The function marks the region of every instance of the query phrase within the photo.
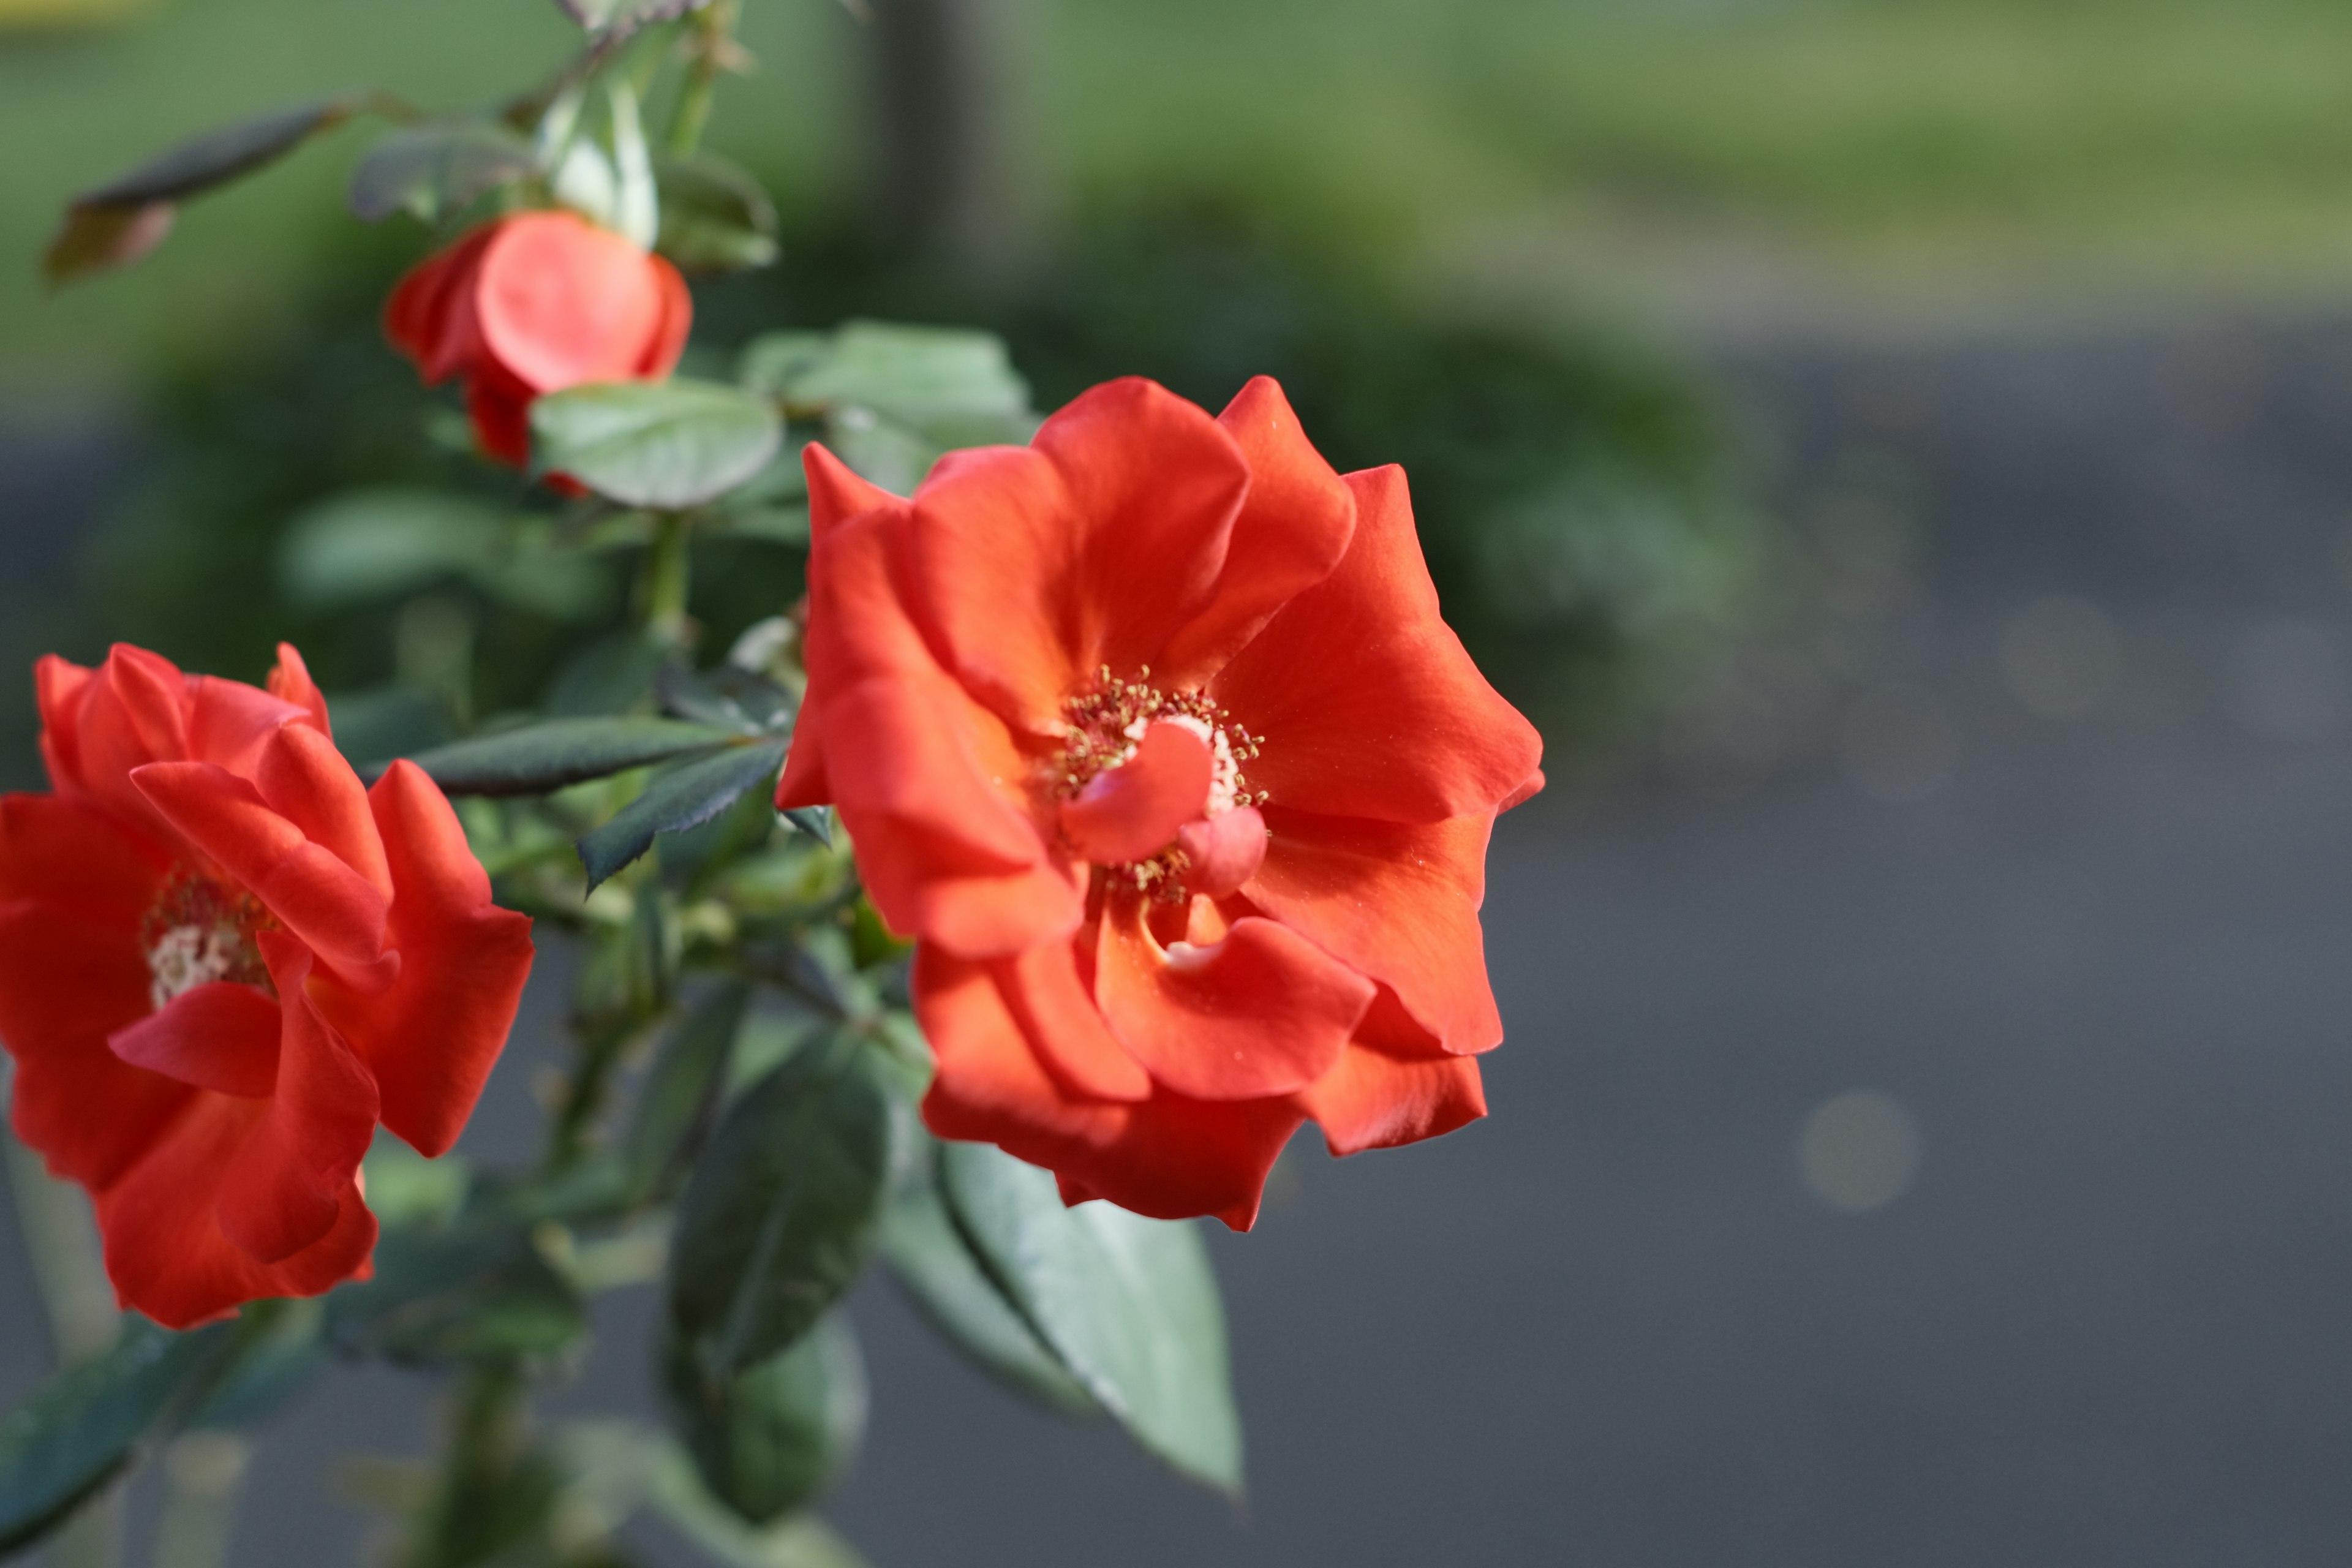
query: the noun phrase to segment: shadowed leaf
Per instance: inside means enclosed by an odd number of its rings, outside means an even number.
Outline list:
[[[1182,1473],[1236,1496],[1242,1489],[1242,1433],[1231,1390],[1224,1321],[1213,1273],[1197,1231],[1191,1223],[1149,1220],[1099,1200],[1066,1208],[1052,1174],[985,1144],[944,1144],[940,1166],[950,1211],[983,1262],[1032,1326],[1083,1384],[1146,1448]]]
[[[665,1037],[640,1092],[624,1147],[635,1189],[648,1198],[665,1195],[707,1138],[724,1092],[729,1064],[748,1008],[750,991],[747,984],[732,980],[717,987]]]
[[[768,266],[778,258],[777,216],[772,201],[753,174],[729,161],[705,152],[685,159],[665,160],[656,166],[660,195],[660,228],[656,249],[688,272],[724,273]]]
[[[578,783],[721,747],[739,738],[734,731],[712,726],[662,719],[625,717],[555,719],[475,738],[417,754],[411,759],[449,794],[493,795],[541,794]]]
[[[375,101],[359,94],[326,100],[282,110],[204,133],[174,147],[131,173],[74,197],[60,230],[44,254],[44,271],[52,282],[59,282],[136,259],[158,244],[169,229],[176,203],[266,166],[310,138],[342,123]]]
[[[1035,1332],[987,1272],[953,1221],[937,1185],[938,1144],[920,1132],[912,1169],[884,1214],[879,1246],[898,1279],[937,1329],[984,1369],[1025,1397],[1063,1414],[1094,1414],[1100,1407]]]
[[[855,1279],[869,1250],[888,1164],[888,1112],[881,1092],[836,1048],[803,1047],[734,1106],[703,1155],[680,1203],[670,1263],[669,1300],[672,1321],[706,1377],[724,1379],[779,1352],[809,1330]]]
[[[787,743],[782,739],[751,745],[740,745],[679,763],[656,775],[638,797],[578,841],[578,850],[592,889],[645,853],[658,834],[686,829],[710,820],[751,789],[772,784],[781,768]]]
[[[429,225],[462,209],[490,191],[539,172],[539,157],[530,141],[495,122],[446,121],[399,129],[382,138],[369,151],[354,172],[347,195],[354,215],[374,223],[403,210]]]
[[[673,1341],[666,1355],[668,1394],[682,1441],[710,1495],[751,1526],[766,1526],[811,1501],[846,1468],[864,1434],[867,1404],[866,1380],[855,1338],[844,1315],[835,1311],[788,1349],[729,1378],[711,1378],[690,1350]]]

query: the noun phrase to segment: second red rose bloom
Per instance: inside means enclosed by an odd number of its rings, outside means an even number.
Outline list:
[[[837,806],[871,897],[891,926],[918,938],[913,999],[938,1062],[924,1115],[940,1136],[990,1142],[1056,1173],[1066,1201],[1100,1197],[1160,1218],[1211,1214],[1246,1227],[1273,1159],[1308,1117],[1339,1153],[1437,1135],[1485,1113],[1476,1056],[1501,1040],[1477,923],[1486,844],[1495,816],[1541,786],[1539,737],[1484,680],[1438,613],[1399,469],[1338,476],[1309,445],[1277,386],[1261,378],[1217,418],[1140,379],[1097,387],[1047,421],[1031,447],[952,453],[908,500],[879,491],[813,447],[808,689],[778,803]]]

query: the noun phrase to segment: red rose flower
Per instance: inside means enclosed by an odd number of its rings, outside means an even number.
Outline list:
[[[865,484],[819,447],[807,449],[813,510],[807,698],[779,791],[780,805],[835,805],[877,910],[917,942],[913,997],[938,1065],[923,1112],[940,1136],[992,1142],[1056,1173],[1066,1202],[1098,1196],[1154,1217],[1215,1214],[1238,1229],[1253,1223],[1266,1171],[1303,1119],[1316,1119],[1337,1154],[1433,1137],[1485,1113],[1476,1055],[1501,1040],[1476,920],[1493,817],[1541,787],[1539,736],[1483,679],[1439,615],[1398,468],[1338,477],[1307,441],[1277,385],[1259,378],[1218,418],[1141,379],[1097,387],[1047,421],[1031,447],[950,454],[908,500]]]
[[[325,705],[293,648],[282,646],[267,689],[183,672],[156,654],[120,645],[96,670],[47,657],[36,667],[44,754],[55,792],[0,796],[0,1037],[16,1061],[14,1127],[56,1173],[85,1185],[94,1199],[109,1272],[122,1303],[175,1329],[224,1314],[251,1298],[314,1295],[367,1272],[377,1226],[362,1201],[356,1172],[379,1122],[429,1156],[455,1141],[506,1038],[533,954],[527,917],[498,908],[448,803],[424,773],[402,761],[367,790],[331,742]]]
[[[691,298],[682,279],[667,259],[641,250],[627,238],[565,210],[527,212],[483,225],[409,271],[395,288],[385,312],[385,331],[430,384],[462,377],[478,440],[488,455],[520,468],[530,460],[529,405],[540,395],[589,383],[658,379],[668,375],[682,352],[691,322]]]

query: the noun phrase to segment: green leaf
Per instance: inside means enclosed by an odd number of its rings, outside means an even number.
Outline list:
[[[894,419],[883,416],[864,405],[850,405],[835,410],[827,421],[824,435],[831,450],[862,478],[894,495],[911,495],[948,446],[947,442],[929,439]]]
[[[652,718],[612,717],[554,719],[469,739],[411,757],[447,793],[499,795],[543,794],[571,784],[713,750],[739,739],[732,731],[713,726]]]
[[[1146,1448],[1182,1473],[1237,1496],[1242,1489],[1242,1438],[1231,1388],[1224,1321],[1213,1273],[1197,1231],[1190,1223],[1149,1220],[1101,1201],[1064,1207],[1052,1174],[985,1144],[950,1143],[942,1150],[941,1171],[950,1211],[991,1273],[1077,1379]]]
[[[699,1163],[679,1205],[670,1262],[669,1301],[671,1320],[708,1377],[727,1378],[782,1351],[808,1331],[856,1278],[870,1248],[888,1165],[888,1110],[878,1089],[851,1059],[844,1039],[826,1048],[803,1047],[732,1108]]]
[[[737,376],[743,387],[772,397],[793,397],[798,385],[828,362],[834,352],[834,333],[793,329],[770,332],[752,339],[740,353]]]
[[[549,718],[577,718],[625,714],[650,694],[660,670],[678,657],[676,645],[641,626],[616,631],[584,644],[568,658],[549,687],[543,705]]]
[[[818,353],[809,333],[786,333],[756,339],[745,351],[742,374],[745,384],[774,392],[795,403],[862,405],[916,426],[941,417],[1004,418],[1028,414],[1028,386],[1013,369],[1002,340],[985,332],[903,326],[860,320],[845,324]]]
[[[646,852],[657,834],[692,827],[717,816],[747,791],[773,782],[782,766],[788,742],[782,739],[738,746],[669,767],[652,779],[642,795],[578,841],[578,850],[592,889]]]
[[[538,154],[531,142],[493,121],[436,121],[396,130],[375,142],[353,173],[348,194],[349,207],[362,219],[374,223],[403,210],[427,224],[437,224],[494,189],[540,173]]]
[[[897,1278],[935,1327],[982,1368],[1027,1398],[1065,1414],[1095,1414],[1100,1407],[1011,1304],[971,1252],[969,1242],[956,1226],[936,1184],[937,1146],[919,1150],[912,1176],[893,1196],[880,1225],[880,1247]]]
[[[434,1363],[509,1356],[553,1356],[572,1348],[587,1331],[582,1306],[575,1289],[541,1252],[530,1231],[491,1210],[464,1215],[446,1227],[384,1229],[376,1247],[373,1279],[341,1288],[328,1300],[327,1333],[331,1342],[348,1352],[381,1354],[407,1363]]]
[[[624,1147],[635,1190],[648,1198],[666,1196],[709,1135],[727,1082],[729,1065],[748,1009],[751,990],[746,983],[732,980],[718,986],[667,1035],[656,1054],[636,1103]]]
[[[604,496],[631,505],[676,510],[701,505],[743,484],[764,469],[782,446],[782,424],[769,401],[723,384],[677,379],[663,383],[617,383],[584,385],[539,397],[531,405],[534,453],[543,471],[564,473]]]
[[[657,676],[655,686],[663,708],[675,717],[736,729],[746,735],[782,734],[789,731],[798,702],[791,691],[760,673],[730,662],[698,673],[681,665],[668,665]]]
[[[662,1517],[686,1538],[730,1568],[868,1568],[865,1560],[839,1536],[815,1518],[803,1515],[764,1529],[752,1529],[708,1494],[688,1456],[672,1447],[656,1466],[651,1480],[650,1500]]]
[[[0,1421],[0,1552],[14,1551],[53,1531],[129,1462],[137,1445],[152,1432],[166,1428],[216,1373],[234,1342],[234,1326],[224,1322],[178,1335],[132,1317],[111,1350],[58,1374]]]
[[[326,610],[398,597],[454,578],[469,583],[490,597],[556,618],[580,618],[604,611],[612,597],[609,580],[594,563],[557,547],[542,520],[511,517],[475,500],[432,490],[383,489],[356,491],[330,500],[296,519],[280,547],[278,574],[290,596],[305,609]]]
[[[834,1311],[788,1349],[729,1378],[710,1377],[689,1348],[673,1340],[666,1357],[669,1395],[682,1440],[709,1493],[754,1526],[769,1524],[811,1501],[845,1469],[864,1435],[867,1403],[866,1381],[856,1340],[843,1314]]]
[[[757,179],[740,166],[709,153],[699,153],[688,158],[662,160],[656,165],[660,198],[660,229],[656,248],[683,269],[693,272],[723,273],[769,266],[776,260],[778,219],[773,203]]]
[[[427,490],[373,489],[336,497],[304,512],[290,526],[280,548],[279,576],[289,595],[305,610],[321,610],[400,595],[487,566],[505,520],[499,510],[470,499]]]
[[[61,228],[45,253],[44,271],[53,283],[132,261],[162,241],[179,202],[263,167],[310,138],[338,125],[372,104],[367,97],[343,97],[294,106],[209,132],[180,144],[129,174],[73,198]]]

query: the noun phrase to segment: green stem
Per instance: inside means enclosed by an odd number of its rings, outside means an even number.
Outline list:
[[[520,1452],[523,1377],[512,1363],[478,1363],[467,1372],[458,1392],[443,1478],[423,1521],[409,1561],[420,1568],[485,1562],[495,1551],[499,1493],[509,1482]]]
[[[713,104],[718,79],[734,48],[733,33],[737,16],[736,0],[714,0],[691,17],[694,43],[688,77],[681,89],[668,131],[667,146],[671,155],[681,158],[691,155],[698,145]]]
[[[478,1363],[465,1373],[438,1483],[417,1522],[409,1559],[415,1568],[435,1568],[479,1561],[497,1546],[481,1535],[502,1489],[512,1483],[524,1450],[525,1379],[518,1364],[502,1360]],[[663,1001],[655,995],[643,1005],[631,1004],[617,1016],[583,1019],[576,1060],[553,1116],[541,1171],[556,1173],[575,1163],[587,1150],[592,1128],[604,1103],[610,1080],[627,1047]],[[656,531],[640,567],[637,597],[645,626],[651,635],[682,650],[690,645],[690,528],[681,513],[659,515]]]
[[[173,1441],[165,1456],[166,1493],[155,1536],[154,1568],[225,1568],[229,1563],[237,1494],[248,1464],[249,1444],[226,1431],[189,1432]]]
[[[38,1157],[1,1127],[0,1148],[5,1148],[7,1184],[28,1259],[48,1321],[58,1365],[71,1366],[110,1347],[119,1331],[119,1314],[101,1262],[97,1233],[87,1202],[79,1191],[48,1176]],[[120,1560],[123,1536],[121,1495],[115,1490],[87,1507],[59,1531],[51,1551],[56,1568],[113,1568]],[[0,1108],[9,1096],[0,1089]]]
[[[683,515],[669,513],[661,516],[642,568],[641,596],[646,626],[657,637],[680,647],[687,646],[689,627],[688,607],[690,587],[689,528]]]
[[[551,1174],[572,1165],[586,1152],[587,1135],[604,1104],[610,1079],[626,1047],[642,1026],[634,1019],[625,1026],[606,1025],[583,1036],[581,1055],[566,1083],[563,1099],[557,1109],[542,1170]]]

